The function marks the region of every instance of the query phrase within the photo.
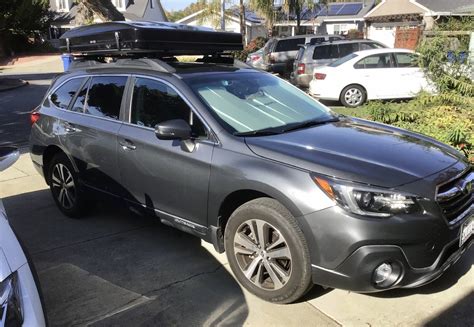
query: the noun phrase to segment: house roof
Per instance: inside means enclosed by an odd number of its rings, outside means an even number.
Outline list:
[[[474,10],[473,5],[473,0],[417,0],[415,1],[430,10],[434,12],[441,13],[453,13],[461,11],[465,7],[471,7],[471,10]]]
[[[384,0],[365,16],[367,18],[398,15],[411,15],[416,14],[425,15],[448,14],[474,13],[474,7],[471,0]]]

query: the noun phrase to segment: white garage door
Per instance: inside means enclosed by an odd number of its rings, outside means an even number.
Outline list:
[[[388,46],[389,47],[394,47],[395,41],[396,27],[388,26],[381,26],[373,27],[375,26],[370,26],[368,30],[368,38],[382,43]]]

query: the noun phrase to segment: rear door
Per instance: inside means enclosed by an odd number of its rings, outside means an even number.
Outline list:
[[[74,101],[69,108],[69,116],[63,120],[60,137],[60,141],[74,159],[82,182],[88,186],[114,195],[121,195],[121,188],[119,182],[119,176],[117,158],[117,133],[122,123],[119,119],[122,105],[123,96],[128,76],[103,75],[101,76],[92,76],[83,84]]]
[[[397,71],[399,84],[398,93],[398,97],[412,97],[414,96],[423,89],[428,89],[428,83],[422,71],[418,66],[418,56],[414,53],[401,53],[398,52],[393,54],[396,62],[396,66],[395,70]]]
[[[209,130],[198,116],[192,109],[188,101],[169,83],[159,79],[138,76],[134,78],[128,123],[124,123],[119,132],[119,151],[118,155],[122,184],[129,190],[128,200],[158,211],[158,213],[180,224],[185,220],[203,226],[207,226],[207,218],[208,188],[210,173],[210,167],[214,144],[210,137]],[[191,125],[195,140],[184,143],[178,140],[159,140],[154,133],[156,124],[173,119],[183,119]],[[190,148],[184,145],[196,145]]]

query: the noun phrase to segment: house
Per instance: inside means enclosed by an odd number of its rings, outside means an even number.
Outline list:
[[[75,19],[80,15],[78,12],[78,6],[74,0],[50,0],[50,9],[54,14],[50,28],[48,37],[52,46],[57,46],[59,37],[65,32],[70,29],[78,26]],[[111,0],[113,5],[124,15],[126,21],[146,20],[149,21],[167,21],[164,9],[161,4],[160,0]],[[94,22],[102,22],[98,19],[94,19]]]
[[[366,21],[368,38],[382,42],[391,47],[395,46],[414,49],[422,31],[427,31],[432,30],[437,21],[441,21],[447,17],[456,17],[470,15],[474,15],[474,9],[472,0],[383,0],[364,16]]]
[[[357,30],[362,33],[364,30],[364,17],[374,6],[374,0],[362,0],[358,2],[344,2],[328,3],[327,6],[317,7],[311,9],[307,8],[303,10],[301,17],[300,31],[299,34],[346,34],[350,30]],[[273,35],[278,36],[283,36],[296,35],[296,16],[293,14],[286,15],[286,19],[284,19],[285,15],[280,11],[279,18],[274,25]]]
[[[246,39],[246,44],[250,41],[258,37],[266,37],[267,33],[267,30],[264,23],[264,19],[260,18],[257,14],[247,9],[245,13]],[[200,10],[175,22],[178,23],[194,26],[198,25],[216,29],[220,29],[220,19],[218,13],[212,17],[204,17],[206,10]],[[226,11],[225,20],[225,31],[232,32],[241,33],[240,20],[240,11],[238,7],[233,7]]]

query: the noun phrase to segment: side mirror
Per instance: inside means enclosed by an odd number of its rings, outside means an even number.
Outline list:
[[[192,131],[190,126],[185,120],[181,119],[173,119],[175,120],[170,120],[160,123],[155,126],[155,133],[158,139],[165,140],[172,140],[176,139],[181,140],[186,140],[191,138]]]
[[[19,152],[17,148],[13,147],[9,147],[5,146],[6,147],[0,147],[0,171],[2,171],[6,169],[12,165],[18,160],[19,156]]]

